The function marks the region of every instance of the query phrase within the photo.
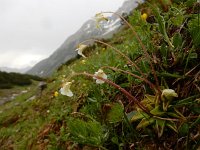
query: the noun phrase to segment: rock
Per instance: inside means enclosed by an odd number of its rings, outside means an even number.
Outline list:
[[[47,88],[47,83],[43,81],[41,82],[39,82],[37,91],[36,95],[39,97],[41,97],[43,90]]]
[[[21,104],[17,102],[13,105],[15,106],[19,106]]]
[[[23,90],[22,92],[21,90],[21,94],[29,92],[27,90]]]
[[[35,95],[26,100],[27,101],[31,101],[37,98],[36,97]]]

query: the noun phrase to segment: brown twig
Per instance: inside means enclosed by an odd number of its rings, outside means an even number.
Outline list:
[[[155,79],[157,88],[159,88],[159,84],[158,79],[156,73],[156,72],[152,63],[152,59],[148,53],[147,49],[146,48],[142,42],[142,41],[132,25],[122,16],[119,14],[115,12],[101,12],[104,13],[110,13],[115,15],[122,19],[130,28],[132,30],[133,34],[136,38],[141,46],[145,54],[146,58],[150,59],[149,60],[150,66],[151,67],[154,78]],[[158,92],[161,94],[160,89]]]
[[[87,40],[86,40],[80,43],[81,44],[82,44],[89,41],[94,41],[100,43],[109,47],[116,51],[116,52],[126,59],[127,59],[127,60],[130,64],[136,68],[136,70],[138,70],[141,75],[145,78],[145,75],[144,74],[136,64],[136,63],[133,62],[129,57],[124,54],[119,50],[111,45],[102,41],[95,39],[89,39]]]
[[[127,91],[123,88],[111,81],[107,79],[102,78],[98,76],[96,76],[92,74],[87,73],[83,72],[85,73],[77,73],[73,75],[75,76],[82,75],[90,77],[94,77],[95,78],[103,81],[109,84],[110,85],[111,85],[122,92],[129,100],[129,101],[133,101],[136,105],[146,113],[151,116],[152,116],[152,115],[148,109],[149,108],[147,108],[142,104],[133,96]]]
[[[157,117],[159,116],[153,116],[153,118],[160,119],[161,120],[172,121],[176,121],[177,122],[181,120],[177,119],[167,118]]]
[[[147,83],[147,85],[148,83],[150,87],[156,92],[156,90],[161,90],[156,88],[158,87],[155,86],[155,85],[145,78],[139,76],[128,71],[127,71],[113,67],[108,66],[104,66],[100,68],[107,68],[111,69],[115,71],[119,71],[130,75],[143,81]]]

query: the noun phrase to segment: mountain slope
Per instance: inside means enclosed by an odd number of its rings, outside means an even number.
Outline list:
[[[50,57],[41,61],[28,71],[27,73],[30,74],[41,76],[48,76],[52,74],[54,70],[56,70],[59,66],[72,58],[73,58],[78,54],[73,50],[75,50],[77,45],[81,42],[88,39],[93,38],[108,38],[112,36],[113,34],[117,32],[121,25],[121,20],[117,17],[113,15],[109,18],[108,22],[101,23],[101,29],[97,29],[95,21],[91,19],[85,22],[81,28],[74,34],[69,37]],[[124,4],[116,12],[120,14],[125,13],[130,13],[137,5],[137,3],[133,0],[128,0],[124,2]]]
[[[49,149],[62,150],[68,149],[79,150],[87,150],[142,149],[146,150],[153,149],[172,149],[176,150],[183,149],[189,149],[194,150],[199,149],[200,133],[199,135],[200,97],[199,91],[200,79],[199,72],[200,68],[199,59],[200,58],[199,47],[198,42],[194,40],[198,35],[191,40],[191,36],[197,28],[199,33],[199,26],[196,28],[196,23],[199,19],[197,15],[190,12],[183,15],[184,18],[178,27],[184,31],[179,34],[179,29],[172,32],[174,21],[166,28],[167,34],[172,36],[174,48],[171,47],[164,39],[160,30],[161,29],[157,23],[148,23],[141,12],[145,8],[149,9],[149,5],[142,4],[130,17],[128,21],[137,30],[137,35],[141,38],[142,44],[140,45],[137,39],[133,36],[132,31],[128,28],[124,28],[109,40],[105,42],[114,47],[112,48],[99,44],[95,44],[93,51],[84,51],[88,58],[81,57],[67,64],[62,65],[47,81],[47,86],[37,97],[37,89],[33,87],[26,93],[18,97],[14,100],[0,107],[0,149],[33,150],[45,150]],[[177,13],[190,7],[189,3],[182,5],[177,2],[171,7],[176,8],[165,12],[159,7],[154,7],[160,11],[156,14],[156,18],[164,17],[167,21],[172,18],[177,19]],[[102,76],[106,83],[98,84],[96,78]],[[63,94],[70,91],[74,94],[70,97]],[[185,24],[184,21],[188,16],[193,18]],[[142,45],[147,48],[147,54],[143,53]],[[66,91],[61,94],[59,91],[65,87]],[[151,62],[155,70],[155,73],[150,66]],[[148,55],[152,56],[152,61],[147,58]],[[187,48],[191,53],[185,52]],[[97,76],[93,79],[94,72]],[[116,49],[120,51],[123,55],[120,54]],[[172,51],[175,55],[170,55]],[[176,57],[185,55],[185,57]]]

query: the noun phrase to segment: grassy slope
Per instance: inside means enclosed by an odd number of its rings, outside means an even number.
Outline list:
[[[87,56],[90,58],[86,59],[85,65],[83,62],[83,58],[76,60],[69,65],[63,65],[61,70],[54,73],[48,84],[48,88],[43,92],[43,96],[32,101],[28,102],[26,101],[32,93],[32,91],[3,106],[0,107],[0,109],[2,112],[0,116],[0,144],[2,148],[8,148],[8,147],[20,149],[25,149],[29,143],[34,142],[31,140],[36,140],[39,132],[45,130],[46,126],[57,120],[63,119],[72,109],[76,109],[75,105],[71,109],[71,105],[80,95],[83,97],[87,96],[87,91],[92,89],[93,85],[91,85],[92,80],[88,81],[80,78],[73,88],[76,92],[76,96],[72,99],[64,96],[59,95],[59,96],[53,99],[53,93],[58,90],[59,90],[62,84],[62,80],[70,74],[72,70],[77,72],[84,71],[90,72],[92,73],[102,66],[107,65],[113,65],[119,63],[117,57],[120,57],[114,53],[111,49],[107,49],[97,46],[97,48],[92,50]],[[120,44],[114,44],[119,47],[124,47],[121,44],[122,41],[130,44],[129,38],[130,39],[129,30],[126,29],[115,35],[111,42]],[[17,102],[22,103],[18,106],[13,106]]]
[[[60,95],[57,97],[53,96],[54,92],[59,90],[62,85],[63,81],[67,79],[72,72],[81,72],[85,71],[92,74],[103,66],[117,66],[121,68],[127,67],[127,62],[122,59],[116,52],[109,48],[101,46],[96,44],[96,45],[87,49],[86,52],[87,59],[79,58],[59,68],[49,80],[47,89],[43,93],[42,97],[37,97],[31,101],[25,101],[36,92],[34,88],[28,93],[5,105],[0,107],[1,114],[0,115],[0,148],[3,149],[58,149],[65,149],[75,145],[70,140],[67,124],[72,119],[70,113],[79,111],[80,112],[88,114],[96,120],[100,120],[102,113],[96,110],[103,106],[98,105],[102,103],[94,104],[90,104],[88,100],[99,101],[103,101],[103,103],[107,103],[117,101],[116,99],[127,100],[123,97],[119,97],[118,91],[107,85],[95,85],[93,79],[80,77],[76,77],[72,86],[72,91],[74,91],[74,96],[70,98]],[[141,50],[140,46],[131,33],[131,30],[125,27],[110,40],[106,42],[121,50],[131,58],[136,60],[136,56],[140,56]],[[117,73],[113,73],[112,71],[106,70],[106,73],[109,74],[108,78],[111,79],[123,87],[130,87],[129,90],[134,94],[139,94],[136,92],[130,90],[135,88],[133,85],[134,81],[141,82],[127,76],[124,77]],[[139,35],[140,35],[144,44],[151,40],[145,30],[140,28],[141,24],[145,24],[145,22],[140,21],[135,27]],[[14,106],[15,102],[20,102],[20,106]],[[144,71],[149,71],[149,68],[140,68]],[[85,149],[90,149],[86,145]],[[134,23],[134,16],[132,22]],[[137,14],[136,16],[138,20]]]

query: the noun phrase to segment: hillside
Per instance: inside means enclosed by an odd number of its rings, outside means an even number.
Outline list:
[[[115,34],[112,39],[93,40],[94,44],[85,46],[86,43],[81,43],[78,53],[83,55],[66,62],[55,71],[53,75],[47,79],[47,87],[42,92],[40,96],[36,96],[36,92],[33,87],[29,92],[0,107],[0,149],[36,149],[40,150],[51,149],[55,149],[62,150],[66,149],[81,150],[112,150],[116,149],[123,150],[141,149],[148,150],[182,150],[187,149],[196,150],[200,148],[200,71],[200,31],[199,16],[200,4],[194,0],[181,0],[172,2],[160,0],[142,4],[129,17],[127,23],[124,19],[124,27]],[[103,20],[108,19],[101,16]]]
[[[26,74],[23,74],[12,72],[9,73],[0,71],[0,105],[4,105],[3,104],[13,100],[14,99],[18,96],[28,92],[30,88],[40,84],[43,83],[44,79],[40,77]]]
[[[32,80],[38,81],[42,81],[43,79],[37,76],[30,75],[26,74],[17,73],[13,72],[8,73],[6,72],[0,71],[0,89],[7,89],[12,88],[12,87],[17,85],[18,86],[26,86],[32,84]]]

